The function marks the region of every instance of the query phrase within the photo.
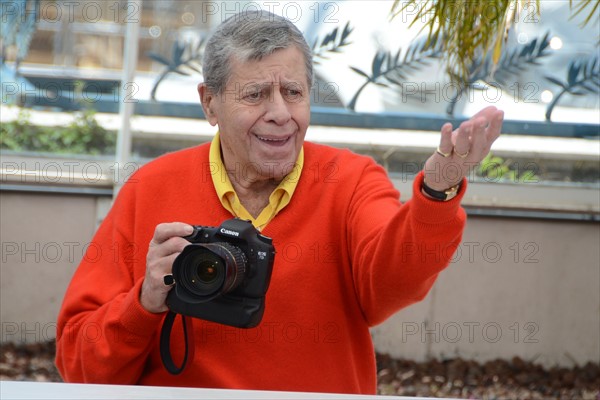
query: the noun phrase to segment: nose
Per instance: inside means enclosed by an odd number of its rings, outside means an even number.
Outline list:
[[[287,123],[291,118],[291,114],[288,103],[280,91],[275,87],[272,91],[271,95],[269,99],[266,103],[266,111],[263,117],[265,122],[272,122],[278,125],[283,125]]]

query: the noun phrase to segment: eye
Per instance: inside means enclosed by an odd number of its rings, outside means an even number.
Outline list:
[[[244,96],[244,100],[251,102],[255,102],[261,99],[262,95],[262,92],[260,91],[254,91],[248,93]]]
[[[284,95],[287,99],[292,100],[301,98],[303,93],[299,88],[295,87],[284,88]]]

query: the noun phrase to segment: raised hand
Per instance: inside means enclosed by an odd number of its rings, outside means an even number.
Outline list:
[[[439,146],[432,156],[426,161],[424,169],[426,183],[432,190],[443,191],[458,184],[468,174],[469,170],[473,168],[485,158],[495,140],[500,136],[504,113],[493,106],[489,106],[479,112],[467,121],[463,122],[454,132],[450,123],[444,124],[441,130],[441,137]]]

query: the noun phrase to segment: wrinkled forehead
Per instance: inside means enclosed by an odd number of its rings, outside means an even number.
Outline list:
[[[229,64],[229,77],[227,82],[227,86],[234,85],[245,85],[252,84],[257,86],[280,85],[295,85],[304,87],[308,86],[308,73],[306,69],[304,57],[303,53],[296,46],[276,50],[272,53],[259,59],[245,59],[234,54]]]

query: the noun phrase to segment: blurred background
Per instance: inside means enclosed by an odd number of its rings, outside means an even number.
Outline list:
[[[469,62],[469,75],[459,82],[449,77],[445,49],[427,42],[427,18],[416,18],[423,2],[365,1],[271,1],[89,0],[69,1],[1,0],[1,187],[1,338],[0,379],[60,380],[52,366],[55,321],[65,288],[120,185],[145,162],[164,153],[210,141],[216,131],[204,119],[197,95],[203,46],[213,27],[237,12],[261,9],[285,16],[299,26],[313,49],[316,78],[311,94],[313,122],[306,139],[369,155],[386,168],[405,201],[411,197],[411,180],[437,145],[439,128],[446,120],[456,125],[490,103],[505,111],[504,131],[487,158],[473,171],[464,204],[469,217],[463,243],[427,298],[372,330],[378,361],[381,394],[493,398],[597,398],[600,384],[600,81],[598,1],[511,1],[513,24],[504,37],[502,55],[495,65],[481,51]],[[479,16],[481,23],[496,10],[493,3]],[[438,250],[415,248],[428,258]]]

